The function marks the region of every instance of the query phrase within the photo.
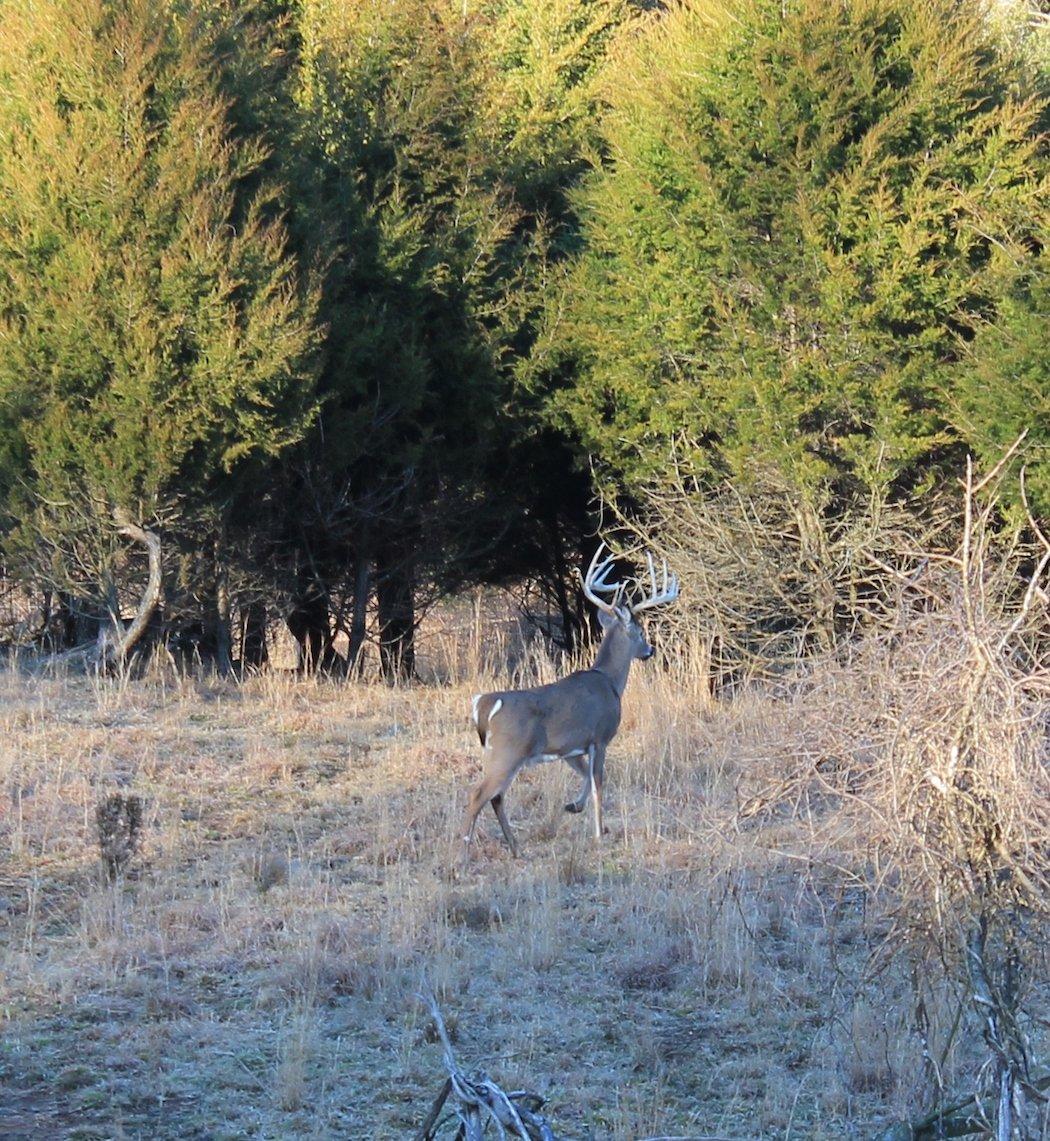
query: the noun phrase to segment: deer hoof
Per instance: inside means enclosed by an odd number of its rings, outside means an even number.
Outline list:
[[[582,811],[582,806],[574,802],[570,802],[564,805],[564,809],[567,813],[578,814]]]

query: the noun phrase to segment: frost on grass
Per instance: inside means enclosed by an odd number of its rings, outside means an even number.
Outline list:
[[[1016,1027],[1033,1064],[1046,1055],[1047,974],[1028,883],[1040,885],[1033,803],[1045,803],[1045,738],[1035,733],[1046,695],[1004,679],[1003,669],[1037,679],[1040,666],[1015,649],[994,659],[975,691],[976,654],[949,561],[923,584],[942,602],[913,600],[901,629],[767,691],[757,687],[720,703],[671,672],[639,672],[608,764],[609,836],[600,849],[561,807],[574,777],[552,765],[522,775],[507,805],[526,857],[512,862],[484,816],[475,864],[463,875],[450,866],[456,823],[480,763],[469,717],[471,694],[498,684],[490,646],[469,659],[451,646],[453,623],[430,648],[443,680],[425,688],[307,682],[270,674],[231,688],[161,677],[129,683],[0,676],[0,1010],[0,1131],[70,1136],[406,1138],[418,1134],[447,1071],[416,992],[425,967],[449,1029],[502,1090],[534,1089],[559,1135],[636,1141],[648,1136],[870,1136],[987,1085],[993,1053],[976,1000],[973,950],[982,953],[990,989],[1003,985],[999,963],[1020,965]],[[144,806],[132,873],[100,881],[96,805],[114,787]],[[923,944],[938,917],[979,919],[982,884],[1007,923],[988,925],[986,943]],[[974,611],[980,630],[1004,631],[994,610]],[[946,624],[962,614],[962,635],[948,638]],[[971,692],[972,718],[958,716]]]

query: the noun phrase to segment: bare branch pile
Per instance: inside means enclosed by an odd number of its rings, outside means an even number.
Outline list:
[[[468,1077],[457,1065],[445,1024],[433,993],[425,988],[422,997],[428,1006],[442,1044],[444,1060],[448,1075],[415,1141],[433,1141],[442,1136],[452,1137],[457,1141],[481,1141],[487,1134],[490,1123],[496,1125],[496,1136],[518,1138],[522,1141],[558,1141],[549,1124],[539,1111],[544,1103],[543,1097],[528,1091],[505,1092],[482,1071]]]

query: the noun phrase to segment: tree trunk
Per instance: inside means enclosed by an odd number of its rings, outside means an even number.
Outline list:
[[[581,631],[578,620],[578,611],[570,601],[567,585],[570,576],[566,566],[561,533],[556,519],[547,518],[546,527],[550,544],[551,559],[553,567],[553,579],[556,597],[562,620],[562,638],[564,649],[570,653],[578,649],[581,641]]]
[[[349,645],[347,659],[348,672],[355,674],[361,671],[361,655],[366,635],[368,604],[370,593],[371,567],[369,557],[360,553],[356,558],[353,605],[349,635]]]
[[[385,680],[392,683],[411,679],[415,673],[414,636],[415,626],[413,573],[410,558],[404,554],[387,552],[378,562],[376,584],[380,646],[381,671]]]
[[[241,660],[242,668],[261,669],[268,663],[268,650],[266,637],[267,625],[267,614],[265,605],[259,601],[244,607],[242,623],[243,627]]]
[[[84,606],[71,595],[64,592],[58,592],[48,606],[48,614],[46,622],[46,629],[50,629],[54,624],[55,629],[53,648],[59,650],[71,649],[80,643],[97,635],[97,629],[93,634],[78,637],[78,628],[81,624],[79,616]]]
[[[231,611],[228,574],[224,558],[224,548],[225,526],[215,540],[215,608],[213,617],[215,633],[216,670],[220,675],[225,676],[232,672],[232,646]]]
[[[105,670],[125,668],[130,653],[144,634],[159,604],[162,587],[162,550],[158,535],[134,523],[122,512],[118,511],[114,513],[120,534],[144,546],[147,552],[149,569],[148,580],[135,616],[127,627],[123,626],[118,614],[114,614],[113,625],[100,631],[96,651],[96,660],[99,667]]]
[[[329,638],[330,617],[327,599],[317,591],[312,591],[300,597],[287,619],[288,628],[299,645],[300,669],[307,674],[312,674],[322,667],[325,646]]]
[[[340,674],[345,674],[347,666],[346,660],[334,649],[332,627],[328,596],[311,583],[287,618],[287,625],[299,644],[300,654],[300,667],[304,673],[311,674],[318,672]]]

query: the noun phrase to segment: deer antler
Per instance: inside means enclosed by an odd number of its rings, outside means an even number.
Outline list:
[[[615,563],[615,557],[611,552],[603,558],[603,552],[608,549],[603,541],[597,549],[585,575],[581,576],[583,594],[598,609],[612,616],[618,616],[622,613],[621,603],[625,588],[625,582],[608,582],[607,577]],[[599,593],[613,595],[611,602],[599,597]]]
[[[648,597],[629,604],[631,613],[636,615],[645,610],[672,602],[679,596],[679,582],[677,576],[669,573],[668,565],[665,558],[662,564],[662,582],[659,584],[651,552],[646,552],[651,589]]]

